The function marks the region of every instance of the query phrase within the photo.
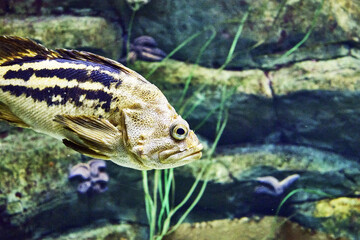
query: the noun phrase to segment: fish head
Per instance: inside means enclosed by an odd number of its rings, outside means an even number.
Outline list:
[[[203,147],[196,135],[190,128],[188,123],[181,116],[177,114],[173,107],[169,103],[161,105],[142,107],[138,109],[124,110],[124,126],[123,137],[124,145],[131,159],[132,165],[130,167],[141,170],[174,168],[175,167],[181,166],[201,158]]]

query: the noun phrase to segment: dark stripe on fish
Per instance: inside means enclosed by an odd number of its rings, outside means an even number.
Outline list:
[[[51,78],[56,77],[60,79],[65,79],[69,81],[73,80],[77,80],[79,82],[99,82],[104,86],[110,88],[110,83],[116,83],[117,88],[123,81],[116,79],[112,76],[100,71],[96,70],[76,69],[70,68],[48,69],[35,70],[30,68],[26,70],[19,69],[15,71],[13,70],[9,70],[5,73],[4,78],[8,80],[11,79],[21,79],[27,82],[34,73],[37,78]]]
[[[34,73],[34,69],[30,68],[25,70],[20,69],[16,71],[12,70],[8,70],[4,75],[4,79],[21,79],[27,82]]]
[[[80,101],[80,97],[85,94],[85,99],[90,100],[98,100],[101,108],[106,112],[110,112],[110,106],[112,99],[112,95],[100,90],[85,90],[78,87],[68,88],[62,88],[58,86],[52,87],[48,87],[41,90],[38,88],[30,88],[23,86],[6,85],[8,86],[0,86],[2,90],[18,97],[24,94],[27,97],[31,97],[35,101],[46,102],[48,106],[59,105],[64,105],[69,102],[73,104],[78,107],[83,106],[84,102]],[[62,99],[54,101],[51,99],[60,95]]]
[[[116,86],[117,87],[123,82],[114,78],[110,75],[106,74],[106,73],[95,70],[93,70],[90,75],[90,78],[95,82],[99,82],[103,84],[105,86],[109,88],[111,83],[117,83]]]
[[[61,68],[57,69],[43,69],[35,71],[35,76],[38,77],[49,78],[56,77],[61,79],[65,79],[69,81],[74,80],[74,79],[80,82],[84,82],[89,80],[89,75],[87,70],[83,69],[62,68]]]

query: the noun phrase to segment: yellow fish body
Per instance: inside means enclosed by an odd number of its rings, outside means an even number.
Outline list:
[[[20,127],[26,127],[62,140],[65,145],[83,154],[97,158],[111,160],[119,165],[141,170],[170,168],[180,166],[200,158],[202,147],[194,132],[190,130],[188,123],[184,120],[176,112],[159,89],[140,75],[117,62],[91,53],[64,49],[50,50],[28,39],[8,36],[0,36],[0,119]]]

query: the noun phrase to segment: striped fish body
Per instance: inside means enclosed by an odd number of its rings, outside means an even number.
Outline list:
[[[15,115],[36,131],[48,134],[61,139],[64,137],[60,127],[52,120],[58,115],[82,115],[98,117],[108,119],[115,116],[122,109],[128,109],[137,104],[144,104],[142,99],[136,96],[147,94],[152,95],[154,99],[165,100],[161,93],[156,87],[145,80],[139,75],[128,75],[127,73],[99,64],[78,60],[47,59],[35,61],[27,61],[7,66],[0,66],[0,101],[9,107]],[[138,87],[146,84],[146,88]],[[147,93],[142,93],[144,88]]]
[[[193,132],[188,129],[188,124],[176,113],[160,90],[137,73],[112,60],[90,53],[62,49],[50,50],[30,40],[16,37],[0,37],[0,119],[21,127],[27,127],[62,140],[66,146],[70,147],[86,155],[99,158],[112,160],[120,165],[138,169],[166,168],[185,164],[174,159],[169,163],[164,163],[160,157],[160,152],[166,152],[171,148],[182,149],[170,151],[177,154],[186,150],[192,148],[192,156],[195,148],[196,159],[201,155],[201,145]],[[189,146],[179,147],[179,140],[170,135],[174,124],[183,126],[186,137],[180,141]],[[169,161],[170,152],[165,156]]]

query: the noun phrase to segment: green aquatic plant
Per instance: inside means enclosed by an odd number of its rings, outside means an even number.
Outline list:
[[[128,64],[129,60],[129,56],[130,44],[131,34],[133,26],[134,19],[137,11],[144,5],[150,2],[150,0],[127,0],[128,5],[131,9],[132,11],[129,23],[128,30],[128,35],[126,43],[126,61]]]
[[[148,172],[142,171],[143,181],[143,186],[145,198],[145,204],[147,217],[149,224],[149,239],[161,240],[166,235],[176,230],[200,200],[206,188],[208,181],[206,171],[211,161],[207,161],[210,162],[202,167],[193,184],[186,195],[180,203],[174,207],[172,203],[175,190],[174,169],[158,170],[154,171],[153,189],[151,194],[149,189]],[[191,114],[206,98],[200,96],[189,108],[185,108],[190,104],[183,104],[186,95],[194,72],[202,55],[205,50],[216,36],[216,32],[212,26],[191,36],[184,41],[170,53],[167,57],[168,58],[209,28],[211,32],[211,36],[206,42],[200,50],[196,62],[185,83],[185,87],[179,100],[177,106],[184,106],[177,111],[185,118]],[[228,111],[226,107],[226,103],[234,93],[236,88],[230,88],[223,86],[221,92],[221,98],[219,103],[207,117],[206,120],[213,114],[218,113],[215,133],[216,137],[207,155],[207,160],[211,160],[221,136],[226,126],[228,119]],[[230,63],[233,58],[234,51],[241,34],[242,29],[249,12],[247,12],[240,23],[238,30],[232,44],[225,62],[219,70],[219,73]],[[171,228],[171,222],[174,216],[185,204],[191,204],[182,214],[175,224]],[[205,84],[192,94],[201,96],[201,91],[205,88]],[[191,203],[189,201],[196,189],[200,188],[197,194]],[[147,76],[148,77],[161,65],[156,65]],[[202,186],[198,186],[202,178]]]
[[[334,196],[317,189],[311,189],[301,188],[297,188],[299,189],[295,189],[288,193],[282,200],[277,208],[276,212],[275,213],[276,218],[278,216],[280,211],[282,207],[291,197],[297,193],[302,192],[319,195],[320,196],[328,197],[330,198],[334,197]]]
[[[196,33],[187,38],[181,43],[165,57],[162,61],[163,62],[168,59],[181,49],[187,45],[189,43],[198,37],[208,29],[206,27],[204,30],[196,32]],[[162,64],[158,64],[152,69],[150,71],[146,76],[146,78],[149,78],[161,65]]]
[[[170,188],[175,189],[173,169],[163,170],[155,170],[154,176],[153,193],[152,198],[149,190],[148,183],[147,172],[143,170],[143,180],[146,210],[149,223],[150,239],[155,239],[160,240],[166,235],[176,230],[178,226],[182,223],[187,216],[199,201],[203,194],[207,185],[208,180],[205,174],[208,164],[202,167],[200,172],[197,176],[195,181],[185,197],[178,205],[173,208],[170,205]],[[187,203],[196,189],[200,181],[204,176],[205,178],[197,195],[190,205],[185,211],[174,226],[170,229],[171,221],[175,213]],[[227,123],[228,117],[227,110],[223,119],[219,119],[221,126],[218,131],[214,142],[211,147],[207,157],[208,160],[210,160],[214,152]],[[156,215],[158,203],[158,194],[160,197],[160,205],[161,207],[158,216]],[[164,183],[162,183],[163,178],[161,177],[164,171]],[[154,235],[157,229],[158,234]]]
[[[199,52],[198,56],[195,61],[195,63],[192,68],[188,77],[186,80],[184,88],[181,96],[179,100],[178,99],[178,104],[177,108],[179,109],[183,103],[185,97],[191,82],[194,72],[196,69],[200,61],[201,57],[206,49],[216,36],[216,32],[214,27],[210,27],[211,32],[211,36],[209,38],[201,48]]]
[[[219,69],[220,71],[224,69],[231,61],[233,59],[235,48],[240,37],[243,29],[243,27],[248,17],[250,10],[246,11],[240,22],[239,26],[231,46],[226,59],[224,63]]]
[[[126,63],[130,62],[129,61],[129,56],[130,44],[131,34],[133,26],[133,24],[136,12],[139,10],[142,5],[140,3],[134,2],[133,4],[129,3],[128,4],[132,11],[129,23],[128,30],[128,34],[126,44]]]
[[[282,59],[287,57],[297,50],[297,49],[307,41],[315,27],[317,22],[317,20],[323,6],[324,0],[322,0],[320,4],[316,10],[311,25],[309,29],[301,41],[300,41],[293,47],[283,54],[278,60],[282,60]]]
[[[149,233],[150,239],[160,240],[166,235],[176,230],[178,226],[182,223],[201,198],[206,188],[208,180],[206,177],[206,169],[208,165],[205,165],[197,176],[195,181],[184,198],[178,205],[174,206],[175,179],[173,169],[161,170],[155,170],[153,184],[152,192],[150,192],[149,185],[148,172],[143,171],[143,184],[144,188],[146,212],[149,223]],[[206,98],[201,93],[205,86],[200,86],[187,100],[186,96],[194,73],[202,55],[216,35],[215,27],[206,27],[201,31],[197,32],[186,39],[172,51],[168,55],[164,60],[168,59],[181,49],[206,31],[210,29],[212,34],[200,50],[193,67],[185,83],[184,88],[177,104],[178,112],[185,118],[189,116]],[[221,100],[194,129],[200,129],[206,121],[213,115],[217,113],[216,134],[215,140],[209,151],[207,158],[209,161],[215,150],[218,142],[227,123],[228,117],[226,103],[234,93],[236,88],[228,88],[223,85],[221,93]],[[219,68],[219,73],[236,57],[235,48],[240,37],[245,23],[248,17],[250,10],[248,10],[241,19],[240,23],[225,61],[223,65]],[[309,29],[302,40],[279,58],[279,60],[289,56],[308,40],[315,26],[324,1],[323,0],[316,10],[312,23]],[[294,194],[302,191],[326,196],[330,195],[317,190],[305,189],[295,189],[286,196],[279,205],[276,212],[277,217],[281,208]],[[188,203],[189,206],[182,214],[176,223],[171,228],[171,222],[175,214]],[[161,63],[155,66],[145,77],[149,77],[161,66]],[[283,0],[275,21],[276,21],[287,0]],[[200,188],[197,194],[190,204],[189,201],[196,189]],[[260,42],[251,47],[251,50],[261,45],[264,42]],[[197,97],[196,101],[191,100],[192,97]],[[202,186],[198,186],[202,178]]]
[[[241,20],[237,31],[232,43],[225,61],[223,65],[218,69],[218,73],[220,73],[231,61],[234,58],[235,54],[234,55],[235,48],[241,35],[243,27],[248,17],[250,10],[248,10],[244,15]],[[197,130],[216,112],[219,111],[219,114],[223,113],[222,112],[220,107],[225,105],[221,101],[217,106],[210,111],[206,116],[194,129]],[[235,93],[236,87],[230,89],[226,89],[226,86],[223,86],[223,96],[227,96],[221,100],[224,102],[226,101]],[[201,103],[204,99],[205,98],[198,98],[198,101],[193,105],[191,109],[187,111],[185,117],[191,114]],[[194,94],[195,95],[200,92],[204,88],[200,87]],[[200,53],[202,54],[205,49],[201,49]],[[186,106],[186,103],[185,103],[182,108],[183,110]],[[208,41],[207,43],[203,46],[207,46]],[[182,96],[184,96],[185,95],[184,91]],[[219,125],[217,125],[217,130],[219,127]],[[226,90],[225,94],[224,90]],[[191,78],[187,78],[190,79],[191,81]]]

